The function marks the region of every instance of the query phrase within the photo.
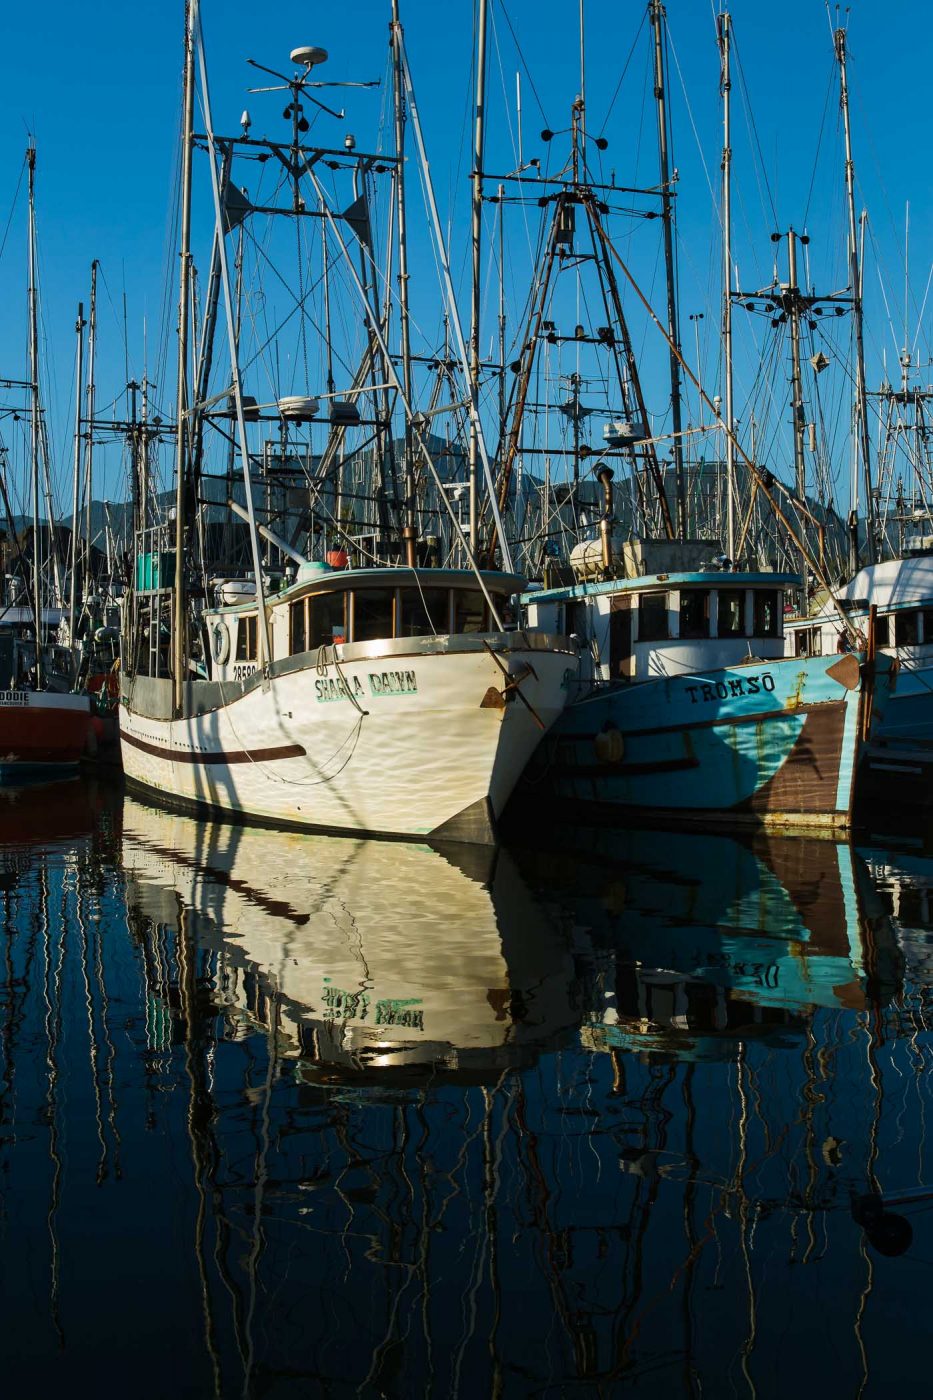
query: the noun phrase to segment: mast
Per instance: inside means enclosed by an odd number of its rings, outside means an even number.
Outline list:
[[[795,492],[801,504],[805,506],[806,498],[805,456],[804,445],[805,422],[800,354],[800,296],[797,275],[797,234],[791,227],[787,234],[789,284],[788,288],[792,373],[791,381],[795,476]],[[807,556],[801,552],[802,594],[801,614],[805,616],[807,604]]]
[[[83,590],[84,598],[91,590],[92,499],[93,494],[94,421],[95,415],[96,381],[97,276],[98,263],[95,259],[91,265],[90,303],[88,329],[88,357],[86,399],[85,468],[84,490],[85,494],[85,544]]]
[[[181,225],[178,330],[176,441],[175,562],[173,626],[173,657],[172,672],[174,680],[173,708],[177,717],[182,715],[187,655],[185,579],[185,505],[187,466],[188,354],[191,260],[190,251],[194,86],[194,33],[198,0],[187,0],[186,13],[182,153]]]
[[[395,180],[397,207],[398,271],[402,381],[406,399],[412,403],[412,384],[409,315],[409,287],[404,161],[405,121],[401,50],[401,30],[398,0],[392,0],[392,20],[393,90],[396,152],[397,161]],[[406,414],[404,444],[404,517],[403,534],[405,563],[412,568],[417,564],[416,542],[415,483],[411,424]]]
[[[84,343],[83,332],[86,324],[83,314],[83,303],[79,303],[75,328],[77,340],[75,390],[75,416],[74,439],[72,523],[70,550],[69,642],[73,647],[75,641],[76,613],[77,550],[79,487],[81,457],[81,393],[83,374],[83,351]]]
[[[665,96],[663,36],[664,7],[660,0],[649,0],[649,15],[654,34],[655,62],[655,91],[657,119],[666,282],[668,335],[674,347],[680,348],[676,287],[676,274],[673,239],[673,215],[668,138],[668,122]],[[678,356],[672,350],[669,358],[670,372],[677,529],[679,539],[686,539],[686,509],[683,461],[680,364]]]
[[[482,202],[482,173],[484,160],[487,0],[477,0],[478,8],[475,118],[472,184],[472,280],[469,381],[472,406],[469,446],[469,539],[471,552],[476,555],[479,543],[478,458],[478,430],[480,355]]]
[[[38,368],[38,332],[36,270],[35,187],[36,149],[31,142],[27,151],[28,175],[28,302],[29,324],[29,367],[31,391],[31,456],[33,540],[32,578],[36,657],[35,668],[35,688],[42,689],[42,601],[40,589],[39,536],[39,454],[40,444]]]
[[[847,207],[849,268],[856,347],[856,426],[865,486],[867,549],[868,563],[876,562],[877,556],[870,451],[870,430],[867,411],[867,393],[864,352],[862,291],[855,208],[854,178],[847,75],[846,32],[841,27],[834,33],[835,51],[840,73],[840,100],[843,118],[845,149],[845,176]],[[856,471],[856,489],[853,493],[852,510],[857,514],[857,475]]]
[[[504,263],[505,248],[504,233],[504,185],[500,183],[497,188],[498,208],[498,241],[499,285],[498,325],[499,339],[498,343],[499,353],[499,438],[500,444],[504,433],[506,414],[506,366],[505,362],[506,342],[505,274]]]
[[[719,16],[719,38],[722,62],[721,73],[721,88],[723,103],[722,198],[723,267],[723,302],[722,325],[724,365],[726,489],[727,503],[727,533],[726,552],[730,560],[734,560],[735,544],[735,482],[733,378],[732,313],[731,190],[731,84],[730,61],[731,17],[727,11]]]

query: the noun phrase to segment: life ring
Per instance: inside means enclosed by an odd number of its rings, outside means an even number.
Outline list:
[[[230,639],[228,629],[219,622],[214,625],[212,632],[212,650],[215,662],[219,665],[226,665],[230,654]]]

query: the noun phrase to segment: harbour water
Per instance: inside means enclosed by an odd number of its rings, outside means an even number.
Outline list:
[[[0,1106],[0,1281],[4,1391],[11,1395],[106,1390],[141,1397],[448,1396],[888,1396],[916,1383],[927,1369],[922,1300],[933,1255],[933,1189],[928,1147],[933,864],[923,847],[865,833],[854,843],[553,827],[546,846],[519,841],[497,852],[295,834],[206,822],[156,809],[106,786],[84,781],[0,796]]]

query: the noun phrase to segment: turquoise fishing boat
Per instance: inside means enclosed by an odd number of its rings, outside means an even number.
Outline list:
[[[784,657],[784,597],[800,585],[795,574],[720,572],[711,558],[698,568],[677,571],[677,561],[704,553],[702,544],[663,542],[650,549],[647,541],[626,546],[625,576],[582,580],[569,586],[526,592],[522,597],[528,627],[576,636],[583,658],[579,678],[567,673],[570,702],[538,753],[526,784],[543,784],[563,801],[617,813],[626,811],[706,822],[716,819],[829,832],[845,831],[851,823],[862,749],[884,709],[893,679],[891,658],[851,650],[824,656]],[[653,562],[654,572],[638,571]]]

